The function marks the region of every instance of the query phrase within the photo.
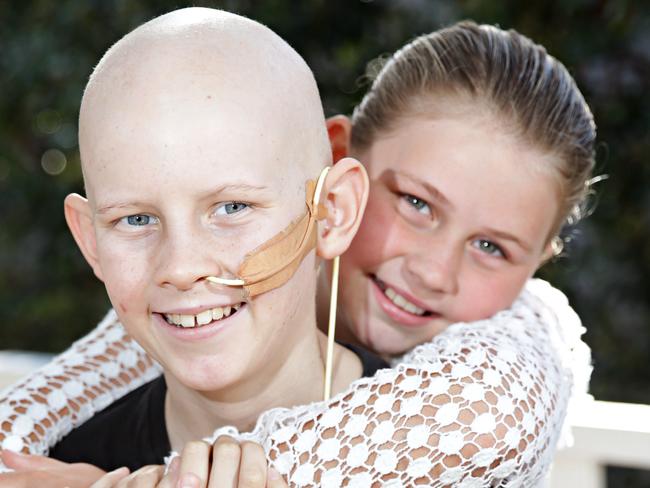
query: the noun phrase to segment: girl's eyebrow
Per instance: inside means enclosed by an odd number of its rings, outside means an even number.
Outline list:
[[[416,176],[405,172],[393,170],[386,170],[383,177],[385,179],[389,182],[395,183],[399,178],[408,180],[414,184],[423,187],[429,194],[431,198],[446,207],[453,208],[453,204],[449,201],[441,191],[432,184],[419,178]]]
[[[508,240],[514,243],[524,250],[528,252],[533,251],[531,246],[514,235],[507,232],[496,229],[490,228],[485,228],[486,232],[497,237],[501,239]]]

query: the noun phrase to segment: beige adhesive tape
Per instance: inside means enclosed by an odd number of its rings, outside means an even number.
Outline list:
[[[304,258],[316,245],[316,221],[326,218],[327,210],[319,201],[322,186],[330,167],[324,168],[316,182],[312,180],[307,181],[305,199],[308,211],[300,218],[292,223],[282,231],[246,255],[238,271],[238,278],[234,279],[210,276],[205,279],[211,282],[228,286],[243,286],[247,296],[252,297],[279,287],[286,283],[293,275]]]
[[[330,167],[325,167],[316,182],[309,180],[306,184],[306,199],[307,212],[282,231],[246,255],[240,267],[237,279],[214,277],[205,277],[209,282],[230,286],[243,286],[248,296],[252,297],[279,287],[286,283],[293,275],[305,256],[315,247],[317,239],[316,228],[316,221],[326,218],[327,210],[319,201],[323,184]],[[326,401],[330,398],[333,370],[333,357],[337,299],[339,257],[334,257],[331,289],[327,347],[325,364],[323,397]]]

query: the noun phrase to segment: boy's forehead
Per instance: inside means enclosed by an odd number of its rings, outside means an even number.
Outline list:
[[[223,171],[244,165],[255,171],[271,175],[290,171],[300,174],[299,181],[314,175],[326,163],[329,154],[320,103],[312,75],[300,57],[285,43],[267,29],[251,21],[226,14],[227,28],[218,23],[176,24],[168,19],[152,26],[145,26],[128,35],[108,52],[92,76],[84,96],[80,117],[80,150],[87,180],[115,165],[130,167],[137,172],[158,161],[166,168],[173,168],[173,161],[186,172],[208,170]],[[209,165],[195,164],[200,160]]]

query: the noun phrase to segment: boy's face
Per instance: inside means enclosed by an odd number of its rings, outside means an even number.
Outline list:
[[[96,259],[90,259],[126,329],[165,369],[187,386],[203,391],[214,391],[253,375],[263,384],[265,371],[270,374],[301,338],[301,333],[314,328],[315,254],[310,253],[287,284],[246,302],[240,289],[211,284],[204,279],[208,276],[234,277],[245,254],[269,239],[305,212],[305,179],[317,177],[297,161],[296,137],[274,110],[264,110],[261,104],[274,105],[273,101],[229,87],[232,98],[215,100],[211,77],[178,75],[183,79],[152,80],[146,93],[129,90],[130,82],[104,97],[95,94],[81,120],[82,154],[88,200],[87,211],[92,223],[87,232]],[[314,157],[304,150],[303,158]]]

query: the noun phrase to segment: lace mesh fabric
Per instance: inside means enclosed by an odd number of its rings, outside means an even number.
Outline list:
[[[161,374],[161,368],[149,358],[142,348],[126,334],[115,313],[112,309],[95,329],[49,363],[18,383],[0,391],[0,448],[34,454],[47,454],[48,450],[69,432],[124,395]],[[0,461],[0,472],[7,470]]]
[[[427,344],[421,345],[394,362],[393,367],[353,383],[347,391],[328,401],[290,409],[274,409],[262,414],[253,432],[240,434],[232,426],[216,430],[213,439],[225,433],[241,440],[255,440],[263,445],[273,465],[288,478],[290,486],[355,487],[442,486],[472,487],[495,486],[539,486],[546,474],[562,432],[570,397],[584,398],[591,368],[589,348],[579,339],[584,330],[562,294],[543,281],[531,280],[512,308],[480,322],[453,324]],[[112,312],[95,331],[57,358],[55,362],[9,390],[0,399],[0,441],[5,448],[43,453],[69,430],[87,420],[93,413],[161,372],[124,333]],[[91,366],[104,381],[87,383],[92,375]],[[134,380],[127,385],[120,371],[125,368]],[[92,400],[87,395],[102,384]],[[77,387],[65,386],[76,380]]]

